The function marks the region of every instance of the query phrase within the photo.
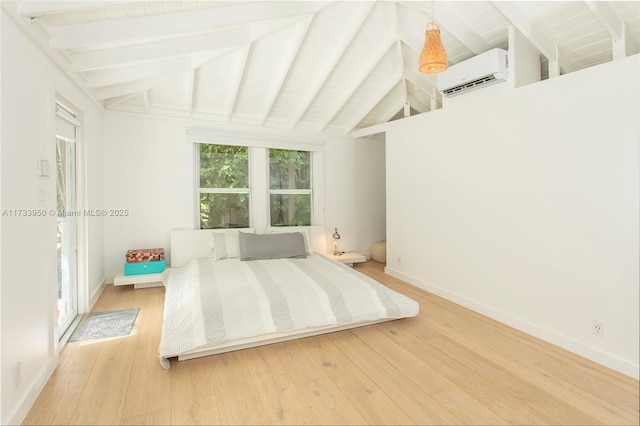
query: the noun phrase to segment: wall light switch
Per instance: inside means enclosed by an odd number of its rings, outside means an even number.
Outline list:
[[[50,168],[49,161],[45,160],[39,160],[38,165],[38,175],[42,177],[48,177],[50,174]]]

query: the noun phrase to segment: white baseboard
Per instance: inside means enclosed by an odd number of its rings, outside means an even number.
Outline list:
[[[467,308],[557,346],[579,355],[638,380],[640,376],[640,365],[632,363],[587,345],[575,339],[541,327],[537,325],[496,309],[442,288],[387,266],[384,270],[387,274]]]
[[[36,400],[42,390],[52,375],[57,365],[57,359],[51,357],[51,360],[40,375],[38,375],[34,381],[29,384],[28,391],[24,395],[13,412],[8,416],[9,420],[5,424],[17,425],[21,424]]]
[[[4,424],[21,424],[36,400],[42,390],[50,378],[58,364],[58,360],[57,355],[51,357],[47,365],[39,375],[29,384],[26,392],[13,411],[6,418],[3,412],[3,418],[9,419]],[[93,307],[102,293],[107,283],[107,279],[105,277],[99,286],[93,293],[90,298],[89,305],[89,311]]]
[[[107,278],[105,277],[102,281],[98,288],[95,290],[91,296],[89,303],[89,311],[92,311],[91,310],[95,304],[102,293],[107,283]]]

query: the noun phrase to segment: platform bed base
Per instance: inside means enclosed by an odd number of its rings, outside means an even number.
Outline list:
[[[208,348],[203,348],[178,354],[172,357],[158,359],[162,366],[167,369],[170,368],[170,359],[176,359],[180,361],[188,360],[213,355],[239,350],[268,345],[303,338],[352,329],[370,325],[396,320],[396,318],[391,318],[355,324],[351,324],[336,327],[334,326],[325,327],[314,329],[307,329],[302,332],[298,331],[290,332],[274,333],[249,339],[242,339]]]

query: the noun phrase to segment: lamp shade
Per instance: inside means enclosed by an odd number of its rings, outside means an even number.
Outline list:
[[[433,74],[445,71],[448,67],[448,55],[442,43],[440,35],[440,28],[436,23],[431,22],[427,25],[427,29],[425,35],[425,43],[419,57],[419,71],[423,73]]]

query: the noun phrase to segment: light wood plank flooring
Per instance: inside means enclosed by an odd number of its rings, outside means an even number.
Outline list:
[[[163,304],[164,288],[133,289],[129,286],[107,286],[96,305],[94,311],[140,307],[133,335],[119,339],[68,343],[61,355],[60,364],[26,417],[24,424],[463,424],[639,424],[639,382],[385,275],[381,264],[370,262],[356,266],[358,270],[417,300],[422,308],[419,317],[183,362],[173,362],[170,371],[162,368],[157,359]]]

